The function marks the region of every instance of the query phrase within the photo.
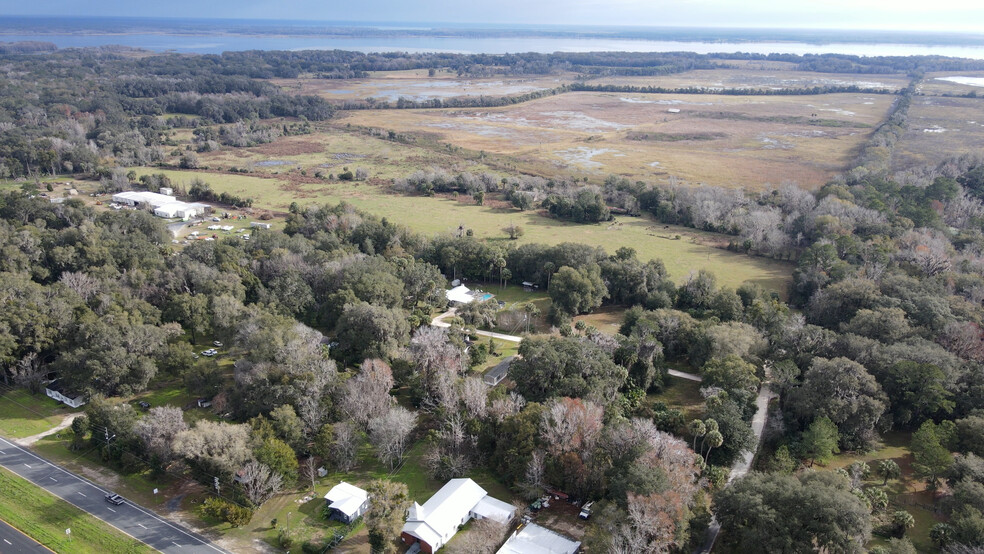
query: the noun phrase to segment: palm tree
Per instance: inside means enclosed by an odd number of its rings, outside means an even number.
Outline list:
[[[693,435],[692,448],[693,451],[696,451],[696,440],[698,437],[702,437],[707,433],[707,429],[704,422],[699,419],[695,419],[689,424],[690,431]]]
[[[708,457],[712,450],[716,447],[720,447],[723,443],[723,436],[718,430],[708,431],[706,438],[708,442],[709,447],[705,456],[704,457],[704,463],[706,467]]]
[[[899,510],[893,513],[892,520],[894,526],[897,534],[900,536],[904,534],[906,530],[914,527],[915,523],[914,517],[908,512],[904,510]]]
[[[879,462],[877,471],[879,475],[884,477],[883,486],[887,485],[887,481],[890,479],[894,479],[899,477],[901,472],[897,463],[891,459],[886,459]]]

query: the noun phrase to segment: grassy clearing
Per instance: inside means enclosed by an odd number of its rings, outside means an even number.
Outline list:
[[[743,88],[764,89],[797,89],[834,86],[853,86],[891,90],[903,89],[909,82],[905,75],[875,75],[840,73],[816,73],[799,71],[792,67],[778,65],[784,62],[752,61],[742,64],[729,60],[726,68],[693,70],[685,72],[654,77],[606,76],[588,81],[589,84],[613,84],[631,86],[655,86],[668,88],[706,87],[739,89]]]
[[[646,399],[651,402],[657,401],[665,403],[668,407],[681,410],[686,421],[702,417],[705,409],[704,399],[700,393],[701,383],[684,379],[672,377],[667,377],[664,381],[665,385],[663,390],[658,394],[649,394]]]
[[[155,552],[151,548],[129,537],[105,523],[4,469],[0,469],[0,518],[56,552],[88,553],[101,554],[106,552],[123,553],[134,553]],[[66,536],[65,529],[71,529],[71,534]]]
[[[917,525],[906,533],[919,552],[929,552],[936,551],[935,546],[929,538],[929,532],[933,525],[944,519],[933,511],[934,497],[933,491],[927,489],[925,481],[919,479],[914,476],[912,465],[913,460],[909,445],[911,434],[906,432],[894,431],[884,435],[880,444],[873,450],[863,454],[850,452],[839,454],[824,469],[830,470],[845,467],[856,461],[863,461],[872,468],[872,476],[865,482],[865,486],[882,486],[883,479],[875,474],[878,462],[887,459],[893,459],[903,472],[898,480],[890,480],[884,486],[891,503],[889,511],[904,510],[912,514]],[[879,537],[874,537],[868,546],[887,545],[887,540]]]
[[[253,197],[256,206],[283,211],[294,201],[304,204],[345,201],[361,209],[404,225],[426,235],[448,232],[463,224],[472,229],[479,238],[507,241],[501,227],[514,222],[526,230],[524,237],[511,243],[540,243],[552,245],[564,242],[577,242],[601,247],[613,254],[619,247],[629,245],[636,249],[641,260],[662,259],[672,279],[680,283],[692,272],[707,268],[717,275],[719,284],[735,288],[748,281],[785,295],[792,268],[791,264],[730,252],[704,243],[726,241],[726,237],[675,226],[664,226],[647,217],[621,217],[614,223],[586,225],[552,219],[533,211],[521,212],[514,209],[475,205],[471,199],[395,195],[370,184],[331,184],[327,183],[290,185],[282,179],[171,170],[163,172],[178,182],[188,182],[195,177],[201,177],[216,190]],[[161,172],[154,168],[136,168],[138,175]]]
[[[892,158],[893,170],[901,170],[924,165],[935,165],[940,160],[955,153],[966,152],[974,146],[984,145],[984,98],[949,98],[925,96],[915,96],[908,111],[909,125]]]
[[[612,335],[617,334],[624,319],[626,307],[622,306],[602,306],[590,314],[577,316],[573,318],[574,322],[583,321],[587,325],[593,326],[599,331],[603,333]]]
[[[834,94],[801,96],[666,95],[586,92],[559,95],[507,107],[430,110],[378,110],[346,112],[341,120],[357,125],[422,135],[472,151],[510,157],[513,165],[523,171],[549,177],[590,175],[597,180],[611,173],[648,181],[668,181],[671,176],[686,182],[759,189],[791,181],[813,189],[850,165],[856,150],[888,112],[893,95]],[[697,134],[718,137],[710,140],[653,143],[628,139],[636,133]],[[828,126],[816,126],[812,120],[829,120]]]
[[[31,436],[48,430],[61,423],[65,416],[76,411],[43,395],[33,396],[23,389],[7,389],[0,393],[0,433],[11,438],[21,438]]]

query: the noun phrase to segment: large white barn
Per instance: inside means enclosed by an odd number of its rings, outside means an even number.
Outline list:
[[[112,198],[115,203],[131,206],[149,206],[156,216],[166,218],[177,218],[186,219],[204,214],[211,206],[200,203],[189,203],[178,200],[173,196],[145,191],[128,191],[114,194]]]

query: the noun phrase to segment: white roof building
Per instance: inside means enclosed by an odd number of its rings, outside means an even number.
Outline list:
[[[177,200],[172,196],[144,191],[126,191],[112,195],[113,202],[133,206],[145,205],[150,207],[156,216],[166,218],[190,218],[204,213],[211,206],[201,203],[188,203]]]
[[[476,299],[472,296],[469,288],[464,285],[460,285],[458,286],[446,291],[446,296],[449,302],[465,304],[470,303]]]
[[[423,506],[415,502],[411,508],[401,535],[402,540],[406,543],[420,542],[422,551],[435,552],[447,543],[456,533],[459,527],[472,518],[481,519],[487,517],[505,523],[511,518],[515,511],[513,506],[489,496],[485,490],[471,479],[461,478],[451,480],[428,500]]]
[[[570,539],[546,528],[530,523],[515,532],[497,552],[497,554],[576,554],[580,549],[581,543]]]
[[[369,503],[367,491],[343,481],[331,489],[324,497],[328,505],[329,510],[345,523],[350,523],[362,515],[368,507]]]
[[[155,209],[162,206],[175,202],[175,197],[146,191],[125,191],[113,195],[113,201],[119,203],[134,206],[141,204],[145,204],[150,206]]]

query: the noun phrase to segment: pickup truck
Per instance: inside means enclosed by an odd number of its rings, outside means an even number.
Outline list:
[[[118,506],[124,504],[124,499],[120,495],[113,493],[107,493],[105,496],[105,500],[110,503]]]

